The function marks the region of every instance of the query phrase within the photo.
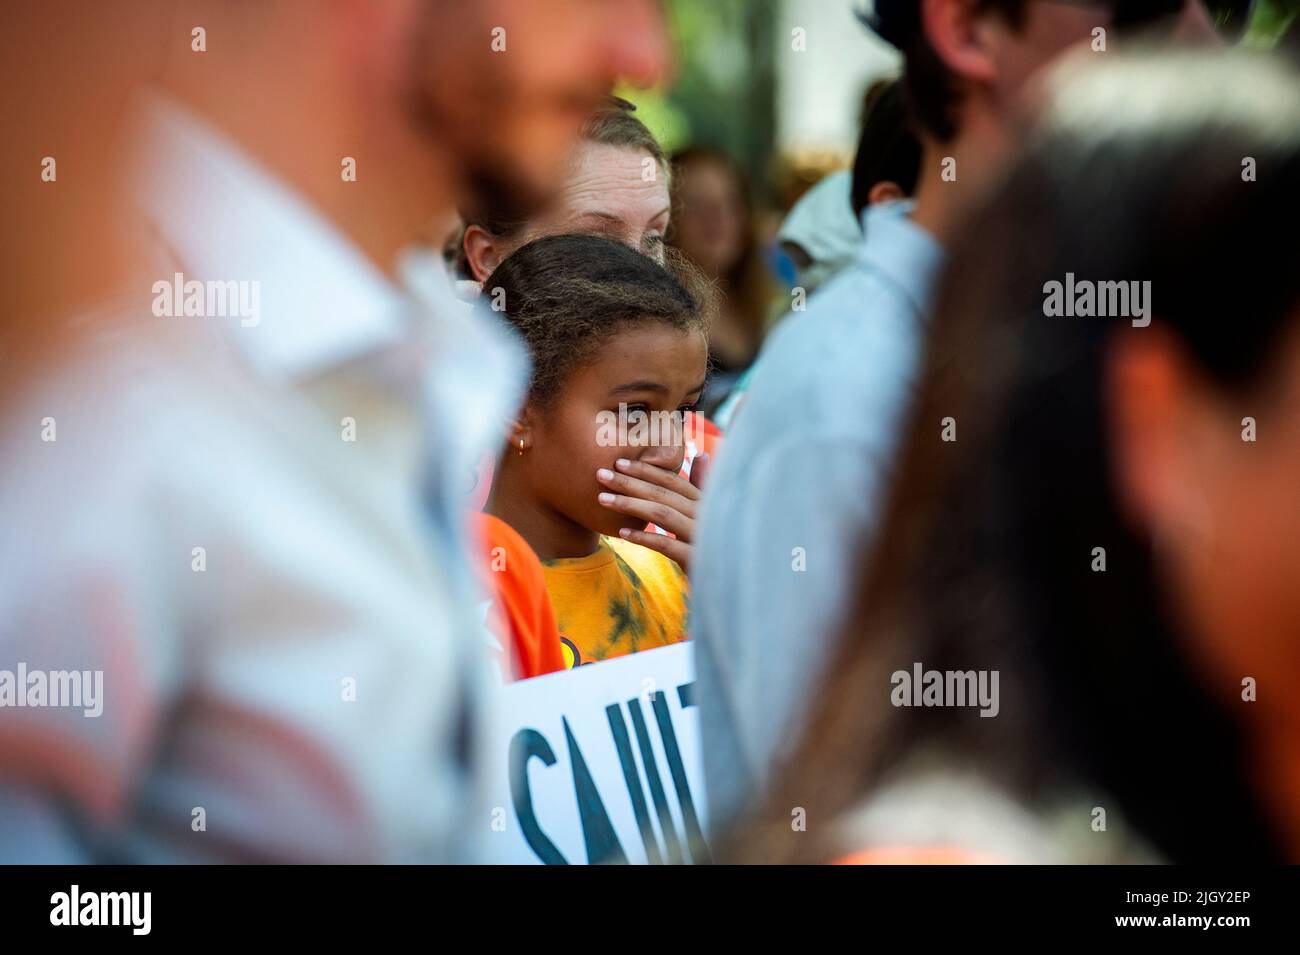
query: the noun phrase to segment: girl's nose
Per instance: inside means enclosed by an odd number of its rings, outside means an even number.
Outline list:
[[[639,459],[670,471],[678,471],[683,464],[685,452],[684,443],[681,439],[681,431],[674,431],[675,439],[671,444],[663,444],[647,447]]]

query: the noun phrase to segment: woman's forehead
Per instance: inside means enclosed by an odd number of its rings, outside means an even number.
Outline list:
[[[578,149],[557,200],[561,205],[591,207],[606,202],[612,203],[634,201],[640,203],[658,202],[665,208],[668,204],[668,181],[663,169],[647,151],[633,147],[614,146],[598,143],[584,142]]]

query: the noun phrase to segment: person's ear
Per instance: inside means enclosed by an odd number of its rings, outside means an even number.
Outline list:
[[[883,180],[874,184],[868,192],[868,205],[875,205],[880,203],[904,199],[908,197],[897,182],[887,180]]]
[[[532,415],[530,409],[526,406],[511,423],[509,431],[509,446],[506,451],[521,455],[527,452],[533,445],[534,433],[532,425]]]
[[[496,268],[505,257],[501,240],[480,226],[471,224],[466,227],[463,239],[463,247],[469,268],[476,281],[482,283]]]
[[[1181,498],[1185,479],[1181,441],[1184,382],[1181,370],[1182,362],[1177,345],[1158,329],[1146,328],[1139,331],[1120,333],[1112,344],[1107,359],[1103,399],[1107,411],[1113,478],[1121,508],[1135,523],[1154,535],[1163,535],[1183,521]]]
[[[992,83],[996,77],[997,67],[993,54],[993,38],[990,33],[988,14],[979,12],[977,0],[921,0],[922,27],[927,40],[947,69],[962,80],[977,83]]]

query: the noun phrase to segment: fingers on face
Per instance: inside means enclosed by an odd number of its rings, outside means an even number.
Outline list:
[[[693,525],[692,518],[681,510],[668,504],[656,501],[605,492],[598,496],[599,503],[610,509],[654,524],[680,536],[688,536]]]
[[[699,490],[688,480],[684,478],[677,472],[639,461],[620,459],[616,463],[617,471],[612,472],[604,471],[612,476],[611,480],[602,479],[603,484],[623,479],[628,483],[618,483],[610,485],[628,489],[639,486],[635,482],[653,486],[691,501],[699,500]],[[600,478],[602,472],[597,472]]]
[[[598,470],[598,479],[607,486],[623,492],[628,496],[663,504],[683,512],[689,512],[692,508],[692,500],[673,490],[633,476]]]

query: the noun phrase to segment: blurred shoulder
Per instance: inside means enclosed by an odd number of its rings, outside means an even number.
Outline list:
[[[873,272],[855,265],[845,270],[812,298],[806,311],[789,314],[773,332],[765,346],[744,403],[727,435],[729,442],[749,424],[770,432],[797,426],[809,432],[853,433],[865,409],[883,399],[891,400],[902,381],[911,376],[920,339],[920,327],[893,289]]]
[[[496,516],[480,511],[472,513],[471,522],[479,542],[485,549],[489,561],[494,562],[498,556],[503,558],[504,572],[513,577],[525,577],[544,581],[544,570],[542,562],[525,539],[510,525]]]
[[[26,375],[0,412],[0,443],[8,462],[0,476],[0,513],[51,542],[63,530],[78,537],[147,520],[150,524],[164,522],[169,508],[189,502],[215,513],[221,502],[246,502],[265,474],[263,464],[285,454],[291,438],[273,431],[282,404],[257,389],[253,378],[224,356],[209,329],[184,332],[151,315],[145,304],[116,302],[81,317],[70,326],[73,337],[52,361]]]
[[[1104,830],[1093,829],[1094,806],[1067,785],[1052,795],[1029,801],[978,771],[955,761],[932,760],[912,762],[855,809],[841,823],[841,840],[846,852],[836,861],[857,864],[1081,864],[1152,863],[1161,861],[1148,845],[1112,813]]]

